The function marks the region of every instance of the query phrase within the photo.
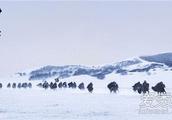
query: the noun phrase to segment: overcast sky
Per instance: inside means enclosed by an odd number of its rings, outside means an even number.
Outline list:
[[[4,11],[0,15],[0,30],[2,31],[2,35],[0,39],[0,74],[1,76],[26,69],[47,65],[62,65],[71,64],[94,65],[98,65],[111,63],[135,56],[154,54],[164,52],[172,52],[172,2],[0,2],[0,8]]]

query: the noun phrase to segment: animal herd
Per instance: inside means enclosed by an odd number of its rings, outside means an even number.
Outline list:
[[[55,80],[55,82],[51,82],[49,83],[46,81],[45,81],[42,83],[37,84],[37,86],[45,89],[51,88],[50,89],[65,88],[69,88],[73,89],[80,88],[78,89],[83,90],[87,88],[87,89],[91,94],[93,90],[93,83],[92,82],[90,83],[85,87],[85,84],[83,82],[81,83],[77,86],[77,83],[75,82],[68,82],[70,83],[64,82],[60,82]]]
[[[13,89],[18,88],[32,88],[32,83],[28,82],[30,83],[23,82],[25,83],[8,83],[6,87],[9,88],[15,88]],[[0,84],[0,88],[4,87],[3,86],[1,82]]]
[[[134,91],[140,93],[138,94],[144,93],[142,94],[149,93],[149,82],[148,84],[145,80],[142,84],[139,82],[138,82],[132,86]],[[157,92],[159,94],[164,93],[162,94],[166,93],[165,88],[165,84],[162,82],[157,83],[155,86],[153,86],[151,87],[153,91]]]
[[[45,81],[41,83],[37,84],[38,87],[46,89],[51,88],[49,89],[65,88],[69,88],[74,89],[79,88],[77,89],[83,90],[87,89],[88,91],[88,92],[92,93],[94,89],[93,84],[91,81],[88,85],[85,85],[82,81],[78,86],[76,82],[68,82],[70,83],[64,82],[60,82],[59,79],[55,79],[55,82],[51,82],[49,83],[46,81]],[[138,92],[136,93],[142,94],[149,93],[149,82],[148,84],[145,80],[143,83],[138,82],[133,85],[132,87],[133,91]],[[19,88],[32,88],[32,83],[28,82],[30,83],[23,82],[25,83],[9,83],[5,86],[8,88],[13,88],[13,89],[17,88],[21,89]],[[166,93],[165,88],[165,84],[162,82],[157,83],[155,86],[153,86],[151,87],[153,91],[157,92],[159,94],[164,93],[162,94]],[[118,84],[114,81],[112,82],[110,82],[107,86],[108,90],[109,88],[110,93],[115,93],[117,92],[119,88]],[[0,88],[4,87],[3,86],[1,82],[0,84]]]

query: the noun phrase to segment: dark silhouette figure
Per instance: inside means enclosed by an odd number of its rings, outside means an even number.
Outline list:
[[[0,14],[2,11],[0,7],[0,9]]]
[[[158,94],[165,93],[166,93],[165,88],[165,84],[162,82],[157,83],[153,88],[152,86],[153,91],[157,92]]]
[[[4,87],[3,86],[1,82],[0,84],[0,88]]]
[[[64,87],[62,88],[67,88],[67,83],[65,82],[63,82],[62,86]]]
[[[76,88],[77,86],[76,82],[73,83],[73,88]]]
[[[142,84],[140,82],[136,82],[138,83],[134,84],[134,86],[132,86],[134,91],[137,91],[140,95],[142,91]]]
[[[56,77],[55,82],[59,82],[59,78],[57,78]]]
[[[57,87],[57,83],[56,82],[54,83],[50,83],[50,88],[52,89],[56,89]]]
[[[22,83],[22,88],[27,88],[27,83]]]
[[[57,83],[54,83],[52,87],[54,89],[58,88],[57,87]]]
[[[142,92],[145,94],[147,91],[149,94],[149,82],[148,84],[145,80],[142,85]]]
[[[89,83],[87,87],[88,90],[91,94],[93,91],[93,83]]]
[[[73,89],[77,87],[76,82],[70,82],[69,84],[68,82],[68,87],[70,88],[74,88]]]
[[[85,88],[83,81],[82,83],[80,83],[78,87],[80,90],[84,90]]]
[[[17,87],[20,88],[22,87],[22,84],[20,83],[18,83]]]
[[[49,85],[52,90],[53,84],[53,83],[52,81]]]
[[[59,88],[62,88],[63,87],[63,83],[61,81],[58,85]]]
[[[28,83],[28,87],[31,88],[32,88],[32,83]]]
[[[16,88],[16,83],[13,83],[12,86],[12,88]]]
[[[115,81],[110,83],[106,86],[109,88],[109,89],[111,93],[114,92],[115,94],[118,89],[118,85]]]
[[[44,84],[40,83],[36,85],[39,87],[42,87],[43,85]]]
[[[11,86],[11,84],[9,82],[7,85],[7,88],[10,88]]]
[[[68,87],[71,88],[72,88],[73,84],[73,82],[69,82],[71,83],[68,83]]]
[[[47,89],[49,86],[48,82],[46,81],[45,81],[42,86],[43,88]]]
[[[132,86],[134,91],[136,92],[136,90],[139,94],[143,93],[144,95],[147,91],[149,94],[149,82],[148,84],[145,80],[142,85],[140,82],[138,82],[135,84],[133,85],[135,86]]]

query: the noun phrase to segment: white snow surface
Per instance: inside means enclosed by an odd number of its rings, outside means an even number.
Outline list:
[[[172,92],[172,71],[166,71],[159,69],[155,72],[152,71],[150,76],[146,73],[135,73],[131,75],[121,75],[113,73],[106,76],[105,80],[99,80],[93,77],[87,76],[80,76],[72,77],[60,80],[68,82],[74,81],[78,84],[82,82],[86,85],[93,81],[94,89],[93,93],[90,93],[86,90],[82,91],[78,89],[68,89],[70,88],[62,89],[51,90],[49,89],[45,90],[36,86],[36,85],[43,81],[28,81],[28,77],[18,77],[14,76],[6,78],[1,78],[0,82],[3,83],[3,87],[0,91],[0,120],[172,120],[172,113],[164,114],[139,114],[139,107],[141,95],[139,95],[132,91],[132,87],[135,83],[139,81],[143,82],[145,80],[150,83],[150,86],[154,86],[158,82],[163,81],[166,85],[166,92]],[[7,83],[12,82],[20,83],[18,82],[31,82],[33,85],[32,89],[18,89],[6,88]],[[115,94],[110,94],[107,88],[107,84],[112,81],[116,81],[119,86],[119,91]],[[46,81],[50,82],[55,80],[52,78]]]

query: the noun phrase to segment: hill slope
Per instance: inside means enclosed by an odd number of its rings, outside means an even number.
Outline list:
[[[152,70],[153,71],[156,71],[156,69],[161,69],[165,71],[167,70],[171,70],[172,62],[172,53],[162,53],[164,54],[159,54],[151,56],[142,56],[138,58],[135,58],[119,62],[102,66],[94,67],[89,67],[78,65],[74,65],[56,66],[46,66],[39,69],[34,70],[29,73],[29,80],[33,80],[46,79],[51,77],[55,77],[63,79],[63,78],[67,78],[73,76],[87,75],[92,77],[96,77],[98,79],[104,79],[106,76],[107,75],[112,73],[117,74],[125,75],[134,73],[139,72],[146,72],[150,74]],[[20,73],[20,75],[24,75],[22,74]]]

